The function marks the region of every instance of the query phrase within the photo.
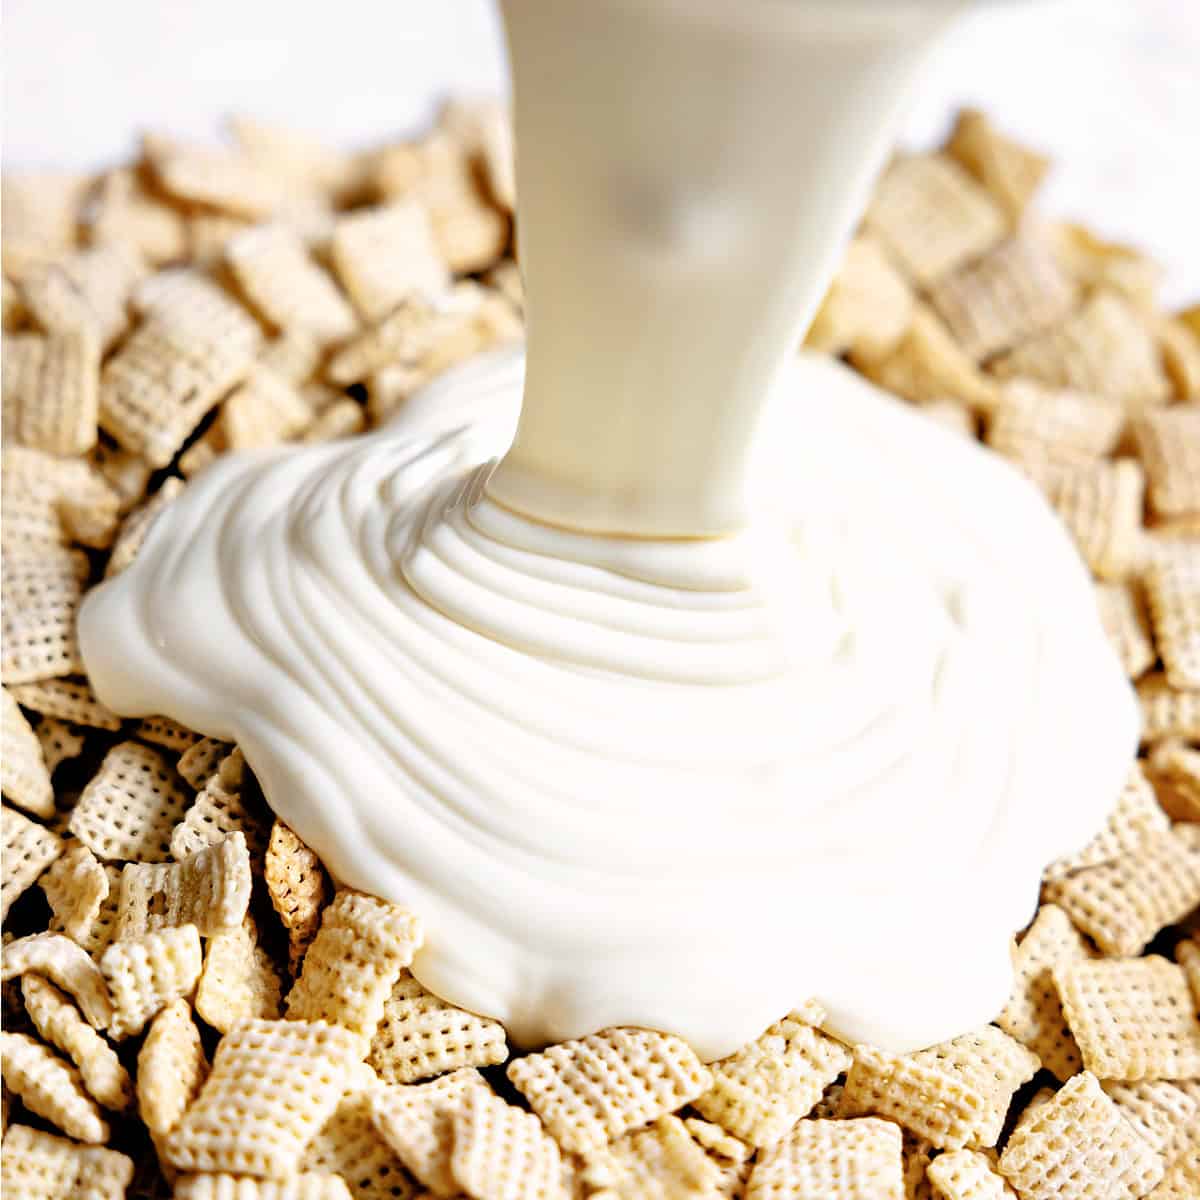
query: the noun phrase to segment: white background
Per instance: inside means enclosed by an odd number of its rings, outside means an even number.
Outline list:
[[[4,0],[4,167],[103,165],[130,152],[137,130],[148,126],[201,137],[214,136],[222,115],[234,109],[291,123],[351,145],[416,129],[429,117],[437,97],[449,92],[501,90],[506,84],[502,42],[493,0],[108,0]],[[918,96],[905,139],[925,144],[944,129],[949,113],[963,101],[984,106],[1004,127],[1054,154],[1058,163],[1043,204],[1055,213],[1074,214],[1113,236],[1140,243],[1159,255],[1169,267],[1168,294],[1177,301],[1200,299],[1200,0],[1051,0],[1042,4],[999,4],[966,20]]]

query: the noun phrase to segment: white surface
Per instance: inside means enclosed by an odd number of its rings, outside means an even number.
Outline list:
[[[505,77],[498,23],[491,0],[339,0],[335,5],[303,0],[119,0],[99,7],[76,0],[4,0],[5,165],[98,165],[129,152],[136,130],[150,124],[182,134],[211,134],[223,113],[238,109],[282,119],[354,144],[414,127],[427,118],[435,97],[450,90],[496,90]],[[1052,152],[1060,163],[1047,191],[1047,204],[1156,251],[1171,266],[1169,293],[1178,300],[1200,296],[1200,92],[1200,5],[1194,0],[1055,0],[1043,5],[1002,5],[969,21],[928,82],[909,129],[921,141],[940,131],[954,105],[967,100],[986,107],[1005,127]]]

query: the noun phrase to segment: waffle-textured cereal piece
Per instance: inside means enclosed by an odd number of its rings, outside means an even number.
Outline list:
[[[1160,929],[1182,918],[1200,903],[1200,853],[1172,832],[1147,834],[1141,844],[1113,860],[1047,883],[1045,897],[1063,908],[1075,924],[1109,955],[1134,955],[1140,953]]]
[[[20,371],[5,370],[4,379],[6,409],[15,410],[15,437],[20,444],[60,455],[83,454],[96,444],[101,343],[97,330],[89,324],[79,323],[41,337],[21,334],[17,362]]]
[[[60,457],[34,449],[10,444],[3,449],[3,477],[0,481],[5,517],[0,537],[5,552],[19,558],[25,553],[58,555],[44,547],[47,542],[60,547],[71,541],[101,550],[112,543],[120,516],[120,496],[101,473],[85,459]]]
[[[399,906],[349,889],[340,891],[322,915],[320,928],[305,957],[302,971],[287,998],[287,1017],[296,1020],[326,1020],[352,1030],[369,1044],[380,1021],[393,986],[421,944],[423,932],[418,918]]]
[[[203,737],[181,754],[176,764],[176,771],[197,791],[201,790],[211,777],[221,766],[225,759],[231,756],[234,748],[228,743],[214,738]]]
[[[179,861],[198,851],[217,844],[235,833],[244,840],[253,863],[262,864],[268,836],[264,820],[246,804],[248,781],[241,751],[235,749],[225,757],[203,783],[193,803],[171,835],[171,853]]]
[[[4,270],[18,276],[33,265],[58,257],[74,245],[88,182],[84,175],[58,171],[18,172],[5,172],[0,197],[4,212]]]
[[[1200,1193],[1200,1140],[1192,1143],[1186,1152],[1178,1157],[1168,1168],[1159,1184],[1150,1192],[1146,1194],[1145,1200],[1191,1200]]]
[[[1190,938],[1184,938],[1176,945],[1174,953],[1175,961],[1184,971],[1198,1011],[1200,1013],[1200,940],[1194,936]]]
[[[148,1021],[174,999],[191,995],[202,970],[201,949],[199,935],[194,925],[164,928],[132,939],[112,942],[100,957],[100,968],[108,984],[115,1011],[109,1032],[117,1040],[140,1032]]]
[[[851,1120],[801,1120],[788,1136],[761,1154],[750,1176],[745,1200],[789,1200],[793,1198],[820,1197],[824,1200],[905,1200],[901,1148],[901,1131],[894,1123],[870,1117]]]
[[[500,1023],[456,1007],[427,991],[406,969],[395,984],[384,1006],[383,1015],[375,1031],[368,1060],[382,1079],[389,1083],[406,1084],[461,1067],[481,1067],[504,1062],[508,1056],[505,1029]]]
[[[999,1159],[999,1170],[1024,1200],[1134,1200],[1149,1191],[1163,1174],[1162,1160],[1125,1119],[1091,1072],[1084,1072],[1074,1077],[1028,1120],[1015,1129]]]
[[[1026,380],[1013,380],[1002,389],[1000,401],[988,417],[986,441],[993,449],[1012,458],[1050,461],[1067,465],[1092,462],[1114,451],[1125,424],[1125,413],[1120,403],[1110,398],[1051,388]]]
[[[626,1131],[677,1110],[707,1092],[714,1078],[682,1038],[642,1029],[613,1028],[581,1039],[564,1042],[511,1062],[506,1074],[564,1149],[578,1153],[597,1150]]]
[[[117,496],[119,513],[124,515],[145,498],[154,469],[139,456],[121,447],[107,435],[103,434],[89,456],[89,461]]]
[[[509,1104],[486,1088],[471,1088],[453,1117],[453,1147],[450,1163],[451,1174],[460,1187],[476,1200],[503,1200],[518,1195],[542,1197],[546,1200],[568,1200],[563,1165],[558,1146],[534,1115]]]
[[[284,1176],[297,1167],[306,1146],[337,1106],[361,1048],[357,1037],[348,1030],[322,1022],[250,1020],[235,1028],[219,1042],[210,1073],[199,1095],[165,1141],[167,1161],[180,1170],[244,1174],[266,1177]]]
[[[7,689],[0,689],[0,782],[5,797],[24,810],[44,818],[52,816],[55,810],[53,787],[38,738],[16,701]]]
[[[590,1177],[602,1185],[599,1195],[612,1200],[710,1200],[718,1196],[722,1175],[720,1166],[691,1135],[687,1126],[677,1117],[669,1115],[660,1118],[646,1128],[632,1131],[619,1138],[589,1168]]]
[[[75,1005],[49,981],[36,974],[28,974],[22,977],[22,993],[27,1011],[35,1027],[44,1039],[66,1055],[78,1070],[85,1088],[98,1103],[111,1110],[120,1111],[128,1107],[134,1093],[130,1077],[110,1044],[82,1019]]]
[[[134,1163],[127,1155],[104,1147],[87,1146],[23,1125],[14,1125],[5,1132],[0,1160],[0,1191],[15,1200],[124,1200],[134,1172]]]
[[[90,225],[93,241],[105,244],[119,244],[133,249],[154,265],[179,260],[186,252],[186,226],[183,216],[148,188],[138,172],[132,169],[120,169],[106,173],[93,198]]]
[[[265,881],[272,904],[288,933],[291,971],[296,973],[321,923],[321,913],[329,897],[330,887],[319,857],[286,825],[277,819],[272,828],[265,856]]]
[[[1047,157],[1006,137],[995,128],[986,115],[974,109],[966,108],[959,112],[955,125],[946,146],[946,153],[962,165],[987,191],[1004,212],[1010,224],[1016,225],[1049,169],[1051,163]]]
[[[21,706],[40,714],[91,728],[116,731],[121,727],[121,719],[98,701],[86,680],[80,679],[57,678],[17,685],[8,690]]]
[[[1158,323],[1155,332],[1165,371],[1172,384],[1175,399],[1183,401],[1200,399],[1200,331],[1193,330],[1183,319],[1164,319]]]
[[[1175,820],[1200,823],[1200,752],[1184,743],[1166,740],[1155,746],[1147,760],[1146,770],[1151,779],[1161,807]]]
[[[78,1070],[54,1054],[48,1047],[26,1034],[0,1031],[0,1061],[5,1086],[21,1099],[26,1108],[49,1121],[68,1135],[80,1141],[98,1144],[108,1141],[110,1130],[96,1103],[87,1093]]]
[[[1137,693],[1142,715],[1142,744],[1153,744],[1167,738],[1176,738],[1192,741],[1200,740],[1200,689],[1179,689],[1172,687],[1162,672],[1152,672],[1137,682]]]
[[[62,853],[62,840],[42,825],[26,817],[20,812],[5,805],[0,811],[0,845],[3,851],[3,876],[0,882],[0,919],[6,917],[11,904],[22,895]]]
[[[172,830],[183,816],[189,800],[186,788],[164,756],[155,749],[128,740],[111,748],[97,773],[87,784],[69,818],[68,829],[100,858],[152,863],[165,862],[170,858],[169,842]]]
[[[70,842],[60,857],[44,872],[39,881],[60,930],[81,944],[93,926],[110,891],[110,880],[104,868],[87,847],[77,842]]]
[[[113,1019],[113,1008],[104,976],[82,947],[61,934],[48,932],[28,936],[8,943],[3,950],[0,978],[5,980],[31,972],[45,976],[74,998],[86,1020],[96,1029],[105,1029]]]
[[[77,673],[83,669],[74,620],[91,567],[82,552],[46,544],[19,554],[4,553],[0,590],[2,637],[0,669],[6,683],[17,684]]]
[[[1136,681],[1155,664],[1157,657],[1147,614],[1140,589],[1128,582],[1096,583],[1097,603],[1103,627],[1128,677]]]
[[[1068,222],[1051,222],[1048,226],[1056,251],[1065,269],[1089,292],[1112,292],[1133,303],[1141,312],[1150,312],[1155,306],[1155,294],[1164,276],[1162,266],[1137,248],[1103,239],[1084,227]]]
[[[853,1056],[845,1046],[820,1032],[817,1027],[825,1015],[818,1005],[809,1002],[769,1028],[760,1037],[724,1060],[711,1065],[712,1087],[692,1102],[697,1111],[745,1142],[759,1148],[773,1144],[814,1107],[828,1085],[849,1068]]]
[[[139,1116],[155,1140],[159,1142],[177,1126],[184,1113],[197,1097],[209,1071],[199,1032],[186,1001],[178,998],[162,1009],[153,1019],[138,1054],[136,1091]]]
[[[272,958],[259,943],[253,920],[248,915],[240,925],[214,934],[209,941],[195,998],[196,1013],[214,1028],[225,1034],[241,1021],[252,1018],[275,1019],[279,1017],[282,981]]]
[[[1102,1084],[1105,1091],[1114,1101],[1122,1114],[1154,1149],[1169,1163],[1185,1148],[1191,1136],[1200,1136],[1200,1094],[1194,1096],[1177,1084],[1163,1080],[1132,1083],[1106,1082]]]
[[[113,863],[100,863],[107,883],[107,894],[100,902],[95,914],[88,920],[80,919],[77,923],[72,921],[73,913],[53,914],[50,921],[50,931],[57,933],[65,933],[67,924],[72,923],[74,930],[67,935],[96,961],[115,935],[120,887],[120,868]]]
[[[366,417],[362,406],[352,399],[346,398],[334,402],[317,414],[303,434],[300,441],[311,444],[345,437],[362,432],[366,426]]]
[[[155,519],[185,488],[184,481],[174,476],[168,478],[153,496],[128,514],[113,545],[105,571],[106,579],[118,574],[134,561]]]
[[[1016,1200],[1016,1195],[1002,1176],[995,1171],[991,1162],[985,1155],[973,1150],[961,1149],[940,1155],[929,1165],[928,1174],[936,1200]]]
[[[1138,959],[1075,961],[1055,967],[1054,975],[1067,1021],[1079,1047],[1085,1068],[1101,1079],[1132,1082],[1148,1079],[1185,1079],[1200,1076],[1200,1023],[1183,969],[1158,955]]]
[[[1176,688],[1200,688],[1200,543],[1187,552],[1153,564],[1145,575],[1145,586],[1156,640],[1168,682]]]
[[[256,364],[244,381],[222,402],[217,422],[209,433],[219,439],[221,450],[243,450],[272,446],[293,438],[311,423],[313,412],[302,393],[291,382]]]
[[[22,279],[22,301],[40,327],[53,333],[68,332],[85,326],[95,331],[102,349],[107,350],[124,332],[128,325],[127,302],[134,286],[142,276],[144,267],[137,253],[126,246],[110,243],[80,249],[25,274]]]
[[[86,743],[86,738],[82,731],[54,718],[45,717],[40,720],[35,731],[47,769],[52,774],[62,762],[77,758],[83,753]]]
[[[371,1094],[369,1107],[373,1126],[379,1135],[413,1176],[438,1196],[452,1197],[459,1189],[451,1170],[455,1116],[474,1090],[489,1090],[481,1075],[474,1068],[461,1068],[424,1084],[380,1087]]]
[[[200,740],[201,735],[171,718],[160,715],[143,717],[138,723],[135,735],[141,740],[180,754]]]
[[[345,1182],[337,1175],[320,1172],[303,1172],[281,1180],[265,1180],[247,1176],[208,1173],[180,1176],[175,1183],[173,1193],[174,1200],[351,1200],[351,1194]]]
[[[1009,1001],[996,1020],[997,1025],[1036,1054],[1044,1067],[1062,1081],[1077,1073],[1081,1066],[1079,1050],[1067,1025],[1053,977],[1053,968],[1060,963],[1090,958],[1086,944],[1065,913],[1055,905],[1045,905],[1013,953],[1014,985]]]
[[[122,873],[116,938],[125,939],[166,927],[192,924],[205,937],[238,928],[247,912],[251,891],[250,861],[243,834],[237,832],[174,863],[128,863]]]
[[[1133,427],[1139,454],[1147,472],[1149,499],[1155,512],[1164,518],[1200,513],[1200,408],[1192,403],[1146,412]]]
[[[1034,1075],[1041,1064],[1036,1054],[1000,1030],[989,1025],[980,1030],[912,1054],[896,1055],[862,1043],[854,1048],[854,1061],[848,1071],[842,1101],[843,1112],[848,1116],[877,1115],[894,1120],[913,1133],[944,1149],[993,1146],[999,1137],[1014,1092]]]
[[[169,194],[177,199],[253,220],[269,216],[285,206],[284,183],[247,157],[227,150],[184,145],[171,139],[154,137],[144,139],[144,146],[159,183]]]
[[[863,221],[869,231],[876,235],[913,280],[925,287],[986,252],[1004,236],[1005,217],[987,193],[953,160],[941,155],[922,154],[897,157],[887,168],[877,184]]]

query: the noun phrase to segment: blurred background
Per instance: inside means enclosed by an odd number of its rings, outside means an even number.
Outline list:
[[[214,137],[231,110],[283,122],[351,146],[417,130],[429,119],[439,98],[449,93],[490,93],[508,86],[495,0],[339,0],[333,4],[286,0],[206,0],[202,3],[125,0],[90,6],[75,0],[3,0],[4,167],[98,167],[131,153],[137,131],[148,127],[187,136]],[[1038,4],[995,4],[967,18],[927,80],[906,124],[905,141],[922,146],[942,135],[955,108],[967,102],[987,110],[1002,128],[1054,156],[1057,166],[1040,199],[1043,210],[1080,219],[1107,237],[1135,242],[1158,256],[1168,269],[1164,299],[1168,304],[1200,299],[1200,5],[1195,0],[1047,0]]]

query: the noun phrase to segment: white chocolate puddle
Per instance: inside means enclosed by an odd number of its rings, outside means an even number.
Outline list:
[[[517,516],[483,494],[489,466],[510,444],[520,403],[523,357],[508,351],[476,360],[439,380],[390,428],[346,443],[222,458],[157,519],[135,564],[86,598],[79,627],[88,673],[101,700],[126,715],[162,713],[242,747],[274,810],[314,847],[340,881],[412,907],[428,930],[413,973],[449,1001],[499,1019],[526,1045],[578,1036],[612,1025],[643,1025],[680,1033],[707,1059],[727,1054],[808,996],[827,1007],[831,1031],[901,1051],[931,1044],[991,1020],[1008,997],[1010,935],[1033,914],[1043,865],[1086,841],[1110,809],[1136,743],[1136,705],[1097,618],[1090,582],[1063,530],[1036,490],[994,455],[921,418],[834,363],[805,357],[782,372],[753,441],[747,533],[706,541],[621,539],[560,530]]]

